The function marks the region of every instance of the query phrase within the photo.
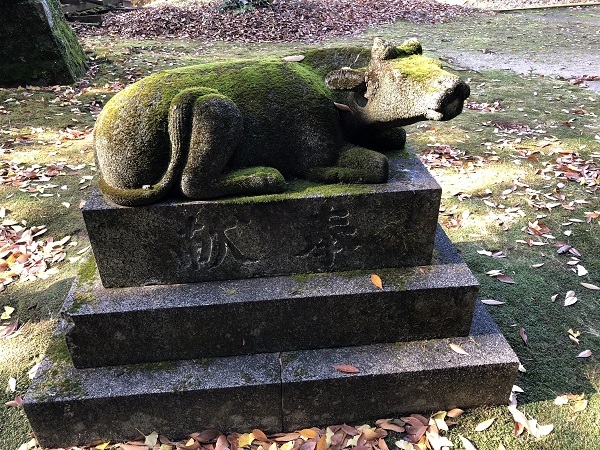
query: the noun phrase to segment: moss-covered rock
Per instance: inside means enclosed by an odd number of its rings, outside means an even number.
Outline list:
[[[83,74],[86,66],[86,57],[73,31],[65,20],[58,0],[12,0],[0,2],[0,73],[0,86],[10,86],[30,84],[65,84],[73,82]]]
[[[96,157],[101,175],[99,185],[103,193],[113,202],[124,205],[136,205],[157,201],[175,189],[188,198],[207,199],[225,196],[270,194],[281,192],[286,188],[285,179],[303,178],[326,183],[381,183],[387,181],[388,165],[386,157],[374,151],[397,150],[403,147],[405,136],[402,130],[390,132],[393,128],[428,118],[446,120],[458,115],[469,88],[455,76],[444,71],[431,59],[422,57],[420,44],[410,41],[398,47],[376,39],[369,65],[360,69],[347,67],[348,63],[365,62],[368,51],[360,49],[312,51],[301,62],[287,62],[278,58],[269,58],[198,65],[155,74],[128,87],[109,101],[98,118],[94,134]],[[336,64],[342,64],[343,68],[331,71],[323,80],[323,74]]]

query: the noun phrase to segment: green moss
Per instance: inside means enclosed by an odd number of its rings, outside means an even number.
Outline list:
[[[299,366],[301,367],[295,367],[293,371],[294,378],[295,377],[299,379],[303,379],[307,378],[310,374],[308,370],[303,366]]]
[[[85,392],[80,382],[75,375],[73,365],[64,335],[58,334],[53,336],[46,352],[46,357],[51,364],[49,368],[39,377],[39,381],[29,393],[33,397],[37,399],[56,398],[56,396],[73,397],[85,396]]]
[[[283,354],[282,354],[280,359],[281,361],[282,367],[284,368],[289,364],[294,361],[298,359],[299,355],[295,352],[288,352]]]
[[[320,77],[324,77],[328,72],[345,67],[359,68],[364,67],[368,64],[371,52],[369,48],[365,47],[350,46],[348,47],[320,48],[304,52],[305,57],[301,64],[308,66],[317,73]]]
[[[429,79],[439,77],[444,72],[440,62],[430,58],[419,55],[415,55],[396,60],[393,67],[400,70],[404,76],[418,82],[422,82]]]
[[[420,42],[415,40],[411,40],[401,45],[396,47],[397,53],[397,57],[405,57],[413,55],[421,55],[423,51],[422,46]]]
[[[78,273],[78,288],[82,288],[87,286],[91,284],[96,281],[97,277],[96,270],[97,269],[96,262],[94,256],[89,256],[80,266]]]
[[[89,292],[76,291],[73,296],[73,301],[71,306],[68,311],[68,312],[73,314],[79,312],[84,306],[88,305],[92,305],[97,303],[98,299],[92,294]]]
[[[72,361],[64,335],[60,334],[53,336],[48,347],[46,351],[46,355],[50,361],[52,361],[55,365],[66,364],[72,364]]]

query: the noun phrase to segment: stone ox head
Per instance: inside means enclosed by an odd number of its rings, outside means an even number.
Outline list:
[[[384,129],[407,125],[426,120],[444,121],[449,120],[461,113],[464,101],[470,94],[470,87],[458,77],[442,69],[438,61],[422,56],[422,46],[417,40],[409,40],[397,47],[379,38],[375,38],[369,65],[362,69],[354,69],[347,67],[330,72],[326,77],[325,82],[333,90],[350,92],[344,102],[352,113],[348,119],[350,127]]]

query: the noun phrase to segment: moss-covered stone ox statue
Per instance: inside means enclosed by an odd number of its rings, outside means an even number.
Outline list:
[[[380,151],[403,148],[405,134],[398,127],[424,120],[449,120],[461,112],[469,87],[457,77],[441,69],[440,63],[421,55],[421,45],[410,40],[398,48],[376,38],[368,67],[359,69],[344,68],[330,71],[324,79],[308,58],[300,62],[295,58],[274,58],[198,65],[167,71],[150,76],[128,87],[110,100],[99,116],[94,133],[96,157],[100,173],[99,187],[107,198],[120,205],[138,205],[154,202],[177,190],[190,199],[208,199],[231,195],[252,195],[284,192],[286,185],[285,178],[304,178],[320,182],[383,183],[388,179],[388,160]]]

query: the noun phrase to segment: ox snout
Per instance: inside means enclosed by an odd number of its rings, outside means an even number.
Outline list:
[[[453,77],[438,81],[440,90],[440,94],[434,103],[433,107],[427,110],[425,117],[430,120],[441,121],[446,121],[452,119],[461,113],[464,105],[464,100],[470,96],[470,87],[463,81],[457,78]]]

